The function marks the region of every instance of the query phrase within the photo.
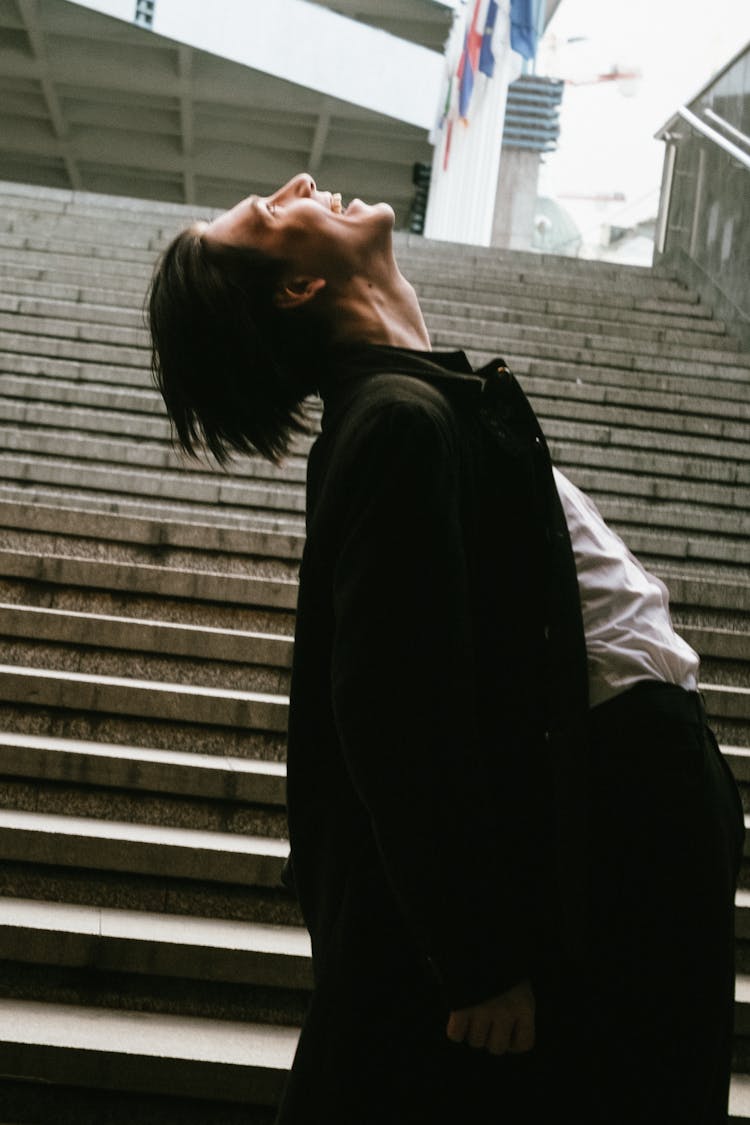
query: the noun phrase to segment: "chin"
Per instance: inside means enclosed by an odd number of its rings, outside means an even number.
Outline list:
[[[371,216],[388,222],[392,227],[395,222],[395,213],[391,205],[384,202],[372,204],[367,204],[358,198],[354,198],[348,205],[346,209],[346,215],[351,215],[360,212],[369,212]]]
[[[383,202],[376,205],[382,212],[384,219],[387,219],[392,229],[395,223],[395,212],[393,208],[390,204]]]

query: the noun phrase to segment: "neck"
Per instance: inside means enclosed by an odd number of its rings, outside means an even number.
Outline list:
[[[337,327],[335,342],[339,344],[363,342],[420,350],[431,350],[431,342],[419,303],[412,285],[400,273],[394,259],[383,268],[368,268],[366,272],[356,273],[348,277],[335,297],[335,316]]]

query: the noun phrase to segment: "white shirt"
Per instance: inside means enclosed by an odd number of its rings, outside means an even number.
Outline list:
[[[555,468],[554,476],[571,538],[578,581],[588,662],[589,700],[592,707],[618,694],[640,680],[649,679],[672,683],[696,691],[699,657],[673,629],[669,611],[669,596],[665,585],[641,566],[616,533],[607,527],[594,503]]]

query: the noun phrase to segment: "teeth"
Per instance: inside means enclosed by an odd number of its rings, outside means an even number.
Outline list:
[[[339,214],[343,212],[342,201],[342,195],[338,192],[334,192],[331,197],[331,208],[333,212]]]

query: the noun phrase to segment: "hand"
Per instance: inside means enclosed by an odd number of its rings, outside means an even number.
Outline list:
[[[446,1029],[448,1038],[455,1042],[467,1042],[470,1047],[487,1050],[494,1055],[528,1052],[533,1048],[535,1039],[535,1000],[530,981],[525,979],[500,995],[482,1003],[451,1012]]]

